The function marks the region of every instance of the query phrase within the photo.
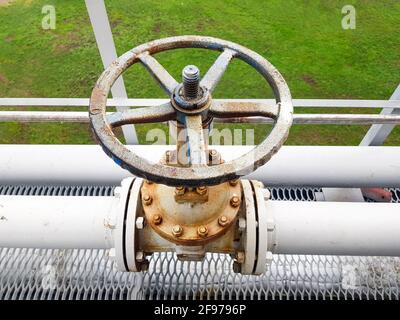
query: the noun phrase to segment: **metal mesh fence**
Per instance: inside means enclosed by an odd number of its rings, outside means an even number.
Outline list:
[[[153,254],[148,272],[136,273],[125,273],[116,271],[107,250],[55,250],[8,248],[0,248],[0,299],[170,299],[399,299],[400,269],[400,257],[365,257],[274,255],[273,261],[267,272],[260,276],[245,276],[231,272],[232,260],[230,256],[221,254],[208,254],[204,262],[182,262],[177,260],[175,255],[169,253]],[[113,187],[64,187],[0,186],[0,195],[33,195],[108,196],[112,194]],[[272,188],[272,199],[304,201],[315,201],[315,192],[320,192],[319,188]],[[390,189],[393,195],[393,202],[400,202],[400,189]]]

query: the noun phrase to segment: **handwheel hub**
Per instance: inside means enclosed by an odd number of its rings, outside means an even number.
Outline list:
[[[182,83],[177,86],[174,91],[171,98],[172,106],[177,110],[178,114],[178,121],[183,122],[181,118],[185,115],[193,115],[203,113],[205,114],[210,105],[211,97],[209,92],[206,87],[200,85],[200,70],[194,65],[188,65],[183,69],[182,74]]]

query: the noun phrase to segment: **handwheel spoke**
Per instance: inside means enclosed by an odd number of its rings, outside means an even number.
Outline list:
[[[280,107],[279,108],[279,104],[272,105],[268,105],[263,103],[253,102],[218,102],[214,101],[210,108],[210,112],[212,116],[219,118],[227,118],[248,117],[259,116],[264,117],[271,118],[276,120],[278,116]]]
[[[146,107],[133,109],[129,109],[125,111],[120,111],[109,114],[106,117],[107,121],[111,127],[118,127],[127,124],[151,123],[156,122],[162,122],[175,119],[176,118],[176,114],[174,109],[169,102],[162,105],[150,107]]]
[[[147,52],[145,52],[138,57],[142,63],[151,74],[154,78],[168,95],[171,95],[178,84],[178,83],[168,72],[158,61]]]
[[[213,91],[218,83],[225,72],[230,62],[235,55],[235,51],[229,49],[225,49],[220,55],[204,76],[199,85],[206,87],[211,93]]]
[[[204,139],[204,135],[202,125],[202,119],[201,115],[196,115],[192,116],[185,116],[185,123],[186,131],[188,146],[190,162],[191,165],[207,165],[206,150],[206,144]]]

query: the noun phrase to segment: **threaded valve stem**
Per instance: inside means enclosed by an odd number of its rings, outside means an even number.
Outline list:
[[[182,73],[183,85],[183,93],[186,99],[195,99],[197,96],[199,91],[200,73],[199,69],[194,65],[188,65],[183,69]]]

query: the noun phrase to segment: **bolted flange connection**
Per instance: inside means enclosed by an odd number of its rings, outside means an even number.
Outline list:
[[[200,70],[194,65],[189,65],[184,68],[182,72],[183,92],[186,99],[193,99],[197,98],[199,91],[200,74]]]

